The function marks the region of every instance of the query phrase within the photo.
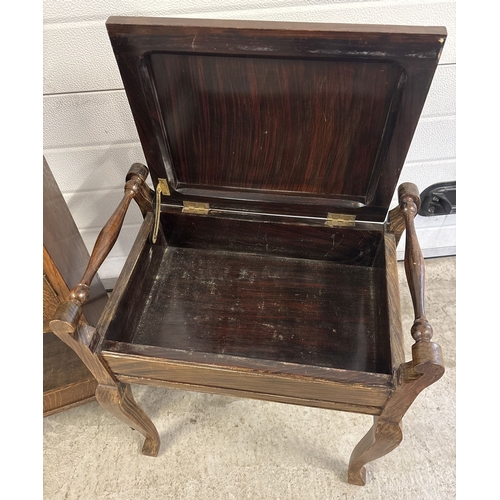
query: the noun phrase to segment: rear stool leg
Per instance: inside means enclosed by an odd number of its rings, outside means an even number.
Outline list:
[[[366,471],[364,465],[369,462],[381,457],[392,451],[399,445],[402,440],[402,436],[401,422],[396,423],[385,421],[378,417],[374,417],[374,423],[372,427],[355,448],[352,453],[350,460],[348,472],[348,483],[363,486],[366,482]]]
[[[131,390],[130,385],[119,382],[115,385],[111,385],[99,384],[96,390],[96,398],[101,405],[116,417],[124,422],[131,427],[143,434],[146,438],[142,449],[142,454],[154,457],[158,455],[160,440],[158,433],[153,423],[136,402],[133,397]]]

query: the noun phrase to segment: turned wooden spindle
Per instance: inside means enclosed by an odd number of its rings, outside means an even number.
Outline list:
[[[67,333],[74,332],[82,311],[81,306],[85,303],[89,296],[90,285],[99,268],[112,249],[118,237],[128,208],[132,199],[139,193],[143,193],[142,189],[148,174],[148,167],[139,163],[134,163],[127,174],[123,198],[116,209],[100,232],[95,243],[88,265],[79,283],[70,290],[67,302],[61,303],[55,314],[55,321],[59,322],[60,328],[65,326]]]
[[[80,282],[77,287],[80,291],[80,287],[85,286],[88,288],[97,271],[113,247],[118,237],[128,208],[131,201],[139,191],[144,182],[146,177],[138,172],[137,166],[140,166],[147,170],[145,166],[138,164],[134,164],[131,169],[134,169],[132,175],[127,176],[127,180],[124,189],[124,195],[120,203],[99,234],[90,258],[88,265]]]
[[[404,262],[407,279],[412,299],[415,317],[411,332],[412,336],[416,342],[424,341],[429,342],[434,332],[425,315],[425,267],[423,255],[418,240],[414,223],[414,219],[417,214],[420,207],[420,198],[418,189],[413,183],[403,183],[398,190],[400,209],[404,217],[406,229],[406,241]]]

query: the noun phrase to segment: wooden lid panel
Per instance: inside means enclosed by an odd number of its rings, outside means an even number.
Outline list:
[[[201,20],[134,18],[109,18],[107,27],[153,181],[166,177],[171,191],[170,204],[189,200],[206,201],[216,208],[322,217],[329,212],[354,213],[358,219],[384,221],[446,37],[445,28],[433,28]]]
[[[150,55],[153,79],[172,157],[172,173],[177,191],[191,187],[245,189],[314,194],[321,196],[344,196],[365,203],[371,177],[372,168],[375,164],[392,98],[401,71],[395,63],[369,62],[229,57],[169,54]]]

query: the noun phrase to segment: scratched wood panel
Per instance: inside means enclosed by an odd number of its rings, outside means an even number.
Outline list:
[[[202,249],[151,246],[141,257],[131,281],[137,284],[128,288],[106,332],[106,339],[168,348],[265,359],[380,373],[391,373],[386,309],[380,293],[385,275],[382,268],[355,266],[326,261],[291,258]]]
[[[305,406],[371,415],[380,415],[382,409],[377,406],[343,403],[328,401],[322,401],[310,398],[308,394],[301,398],[297,397],[287,396],[251,391],[244,389],[236,389],[221,387],[215,388],[198,384],[190,384],[175,382],[158,378],[153,378],[141,377],[120,374],[116,377],[124,383],[149,385],[155,387],[163,386],[175,389],[206,393],[210,393],[268,401]]]
[[[323,406],[319,402],[336,403],[345,403],[353,412],[355,405],[371,409],[367,413],[379,413],[374,409],[380,409],[388,399],[391,391],[388,383],[379,385],[343,383],[319,380],[311,378],[261,373],[255,373],[234,369],[224,370],[216,366],[186,365],[155,359],[135,357],[104,352],[104,358],[112,370],[120,376],[141,377],[157,381],[164,381],[172,383],[179,383],[201,387],[212,387],[214,392],[218,392],[218,388],[235,391],[241,391],[240,396],[247,392],[256,394],[269,395],[265,399],[276,400],[273,396],[295,399],[296,403],[300,404],[300,398],[307,404],[311,401],[317,401],[316,406]]]

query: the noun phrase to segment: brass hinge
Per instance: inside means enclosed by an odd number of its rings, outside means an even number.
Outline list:
[[[209,203],[205,203],[190,201],[183,201],[183,206],[182,213],[205,215],[209,213],[210,207]]]
[[[333,213],[328,213],[326,218],[325,225],[331,227],[355,227],[355,221],[356,215],[337,214]]]
[[[152,238],[152,242],[155,243],[157,239],[157,236],[159,227],[161,206],[161,195],[170,196],[169,188],[166,179],[160,178],[159,177],[158,182],[156,189],[155,212],[155,217]]]

